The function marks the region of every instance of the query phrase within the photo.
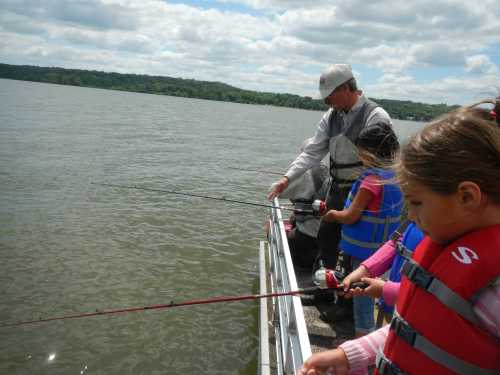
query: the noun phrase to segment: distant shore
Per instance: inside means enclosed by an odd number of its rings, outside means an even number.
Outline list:
[[[310,97],[303,97],[291,94],[283,94],[253,91],[240,89],[220,82],[214,82],[159,76],[113,73],[75,69],[68,69],[53,67],[43,67],[23,65],[12,65],[0,63],[0,78],[98,88],[183,97],[251,104],[269,105],[322,111],[328,108],[319,100],[315,100]],[[419,121],[427,121],[449,112],[457,107],[444,104],[429,104],[395,100],[372,98],[378,103],[395,119]]]

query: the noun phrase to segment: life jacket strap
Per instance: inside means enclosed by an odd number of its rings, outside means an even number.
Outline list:
[[[405,246],[404,246],[400,240],[397,240],[396,243],[396,251],[406,260],[410,260],[412,257],[413,252]]]
[[[410,221],[405,219],[393,233],[390,239],[394,242],[400,238],[406,230],[410,223]]]
[[[360,161],[353,162],[349,163],[339,163],[334,160],[332,159],[334,158],[330,158],[330,165],[331,169],[344,169],[349,168],[362,167],[363,165],[364,164]]]
[[[358,220],[363,220],[363,221],[372,223],[377,224],[392,224],[397,223],[401,220],[401,216],[389,217],[380,217],[365,215],[361,215],[360,219]]]
[[[473,309],[473,304],[455,292],[429,272],[424,269],[412,260],[407,260],[404,264],[401,271],[413,284],[433,295],[442,303],[468,321],[475,325],[479,325],[478,319]]]
[[[497,370],[487,369],[480,367],[456,357],[437,346],[427,339],[413,328],[410,324],[400,317],[396,310],[396,313],[391,322],[390,329],[393,330],[396,335],[414,348],[441,365],[455,372],[460,375],[492,375],[499,372]]]
[[[352,179],[345,179],[334,176],[336,175],[331,174],[332,183],[334,183],[340,187],[348,187],[352,185],[356,180],[356,178]]]
[[[367,242],[358,240],[349,236],[342,232],[341,236],[342,240],[343,240],[353,245],[367,249],[376,250],[383,244],[376,242]]]
[[[377,355],[376,362],[376,367],[378,371],[379,375],[406,375],[406,373],[402,371],[392,362],[386,358],[383,354],[384,353],[379,352]]]

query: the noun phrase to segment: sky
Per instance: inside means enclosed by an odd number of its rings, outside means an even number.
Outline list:
[[[0,63],[46,66],[165,76],[223,82],[243,89],[317,97],[319,75],[332,63],[350,63],[361,90],[371,98],[406,100],[428,103],[471,104],[484,98],[500,95],[500,8],[497,0],[341,0],[205,0],[177,1],[155,0],[0,0]]]

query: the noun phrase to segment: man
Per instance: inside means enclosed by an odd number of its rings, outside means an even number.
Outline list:
[[[332,181],[327,198],[327,209],[342,210],[346,198],[352,184],[358,176],[361,170],[361,163],[358,158],[355,143],[360,131],[364,128],[381,123],[386,123],[392,126],[390,117],[386,111],[375,103],[364,96],[358,89],[349,64],[334,64],[321,74],[319,82],[319,89],[321,98],[330,108],[323,116],[312,139],[292,163],[283,177],[272,185],[268,194],[268,199],[272,200],[286,189],[288,185],[310,168],[319,164],[322,159],[329,153],[330,157],[330,173]],[[341,227],[339,223],[322,221],[318,234],[319,256],[326,268],[335,269],[338,256],[337,246],[340,240]]]
[[[293,228],[287,232],[287,236],[292,260],[296,270],[305,271],[310,274],[318,254],[318,243],[317,239],[320,223],[320,218],[316,215],[300,213],[293,214],[294,223]],[[287,186],[280,196],[288,199],[296,204],[296,209],[302,206],[309,207],[314,200],[325,200],[329,187],[329,168],[325,163],[321,162],[316,166],[309,169]],[[300,149],[300,153],[311,140],[311,139],[306,139]]]

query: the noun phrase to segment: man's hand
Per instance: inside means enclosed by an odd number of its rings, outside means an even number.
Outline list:
[[[285,176],[279,180],[271,185],[271,186],[268,192],[267,198],[268,200],[272,200],[276,197],[280,195],[286,188],[287,187],[289,182],[287,177]]]
[[[348,374],[349,366],[347,358],[343,350],[337,348],[337,349],[316,353],[307,359],[299,371],[297,375],[317,375],[324,374],[328,371],[336,375],[344,375]]]

